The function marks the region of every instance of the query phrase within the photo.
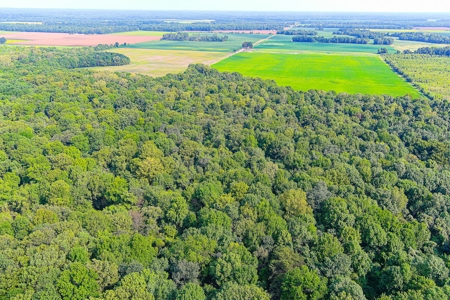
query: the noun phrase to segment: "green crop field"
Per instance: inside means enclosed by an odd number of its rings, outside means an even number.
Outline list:
[[[295,89],[302,90],[316,89],[321,90],[334,90],[338,92],[375,94],[388,94],[394,96],[409,94],[415,97],[420,96],[419,92],[391,70],[380,58],[374,55],[340,55],[318,54],[281,54],[247,52],[236,54],[212,66],[220,71],[231,72],[238,72],[247,76],[259,77],[265,79],[272,79],[282,86],[290,86]]]
[[[243,42],[247,41],[255,43],[259,40],[267,38],[270,35],[254,34],[226,34],[230,38],[225,42],[206,42],[184,41],[155,41],[135,44],[127,46],[130,48],[144,49],[175,50],[203,51],[222,52],[232,52],[235,50],[241,49]]]
[[[273,37],[268,40],[263,42],[255,47],[255,51],[262,52],[326,52],[330,53],[335,52],[354,53],[359,52],[376,54],[381,45],[365,44],[367,45],[353,44],[344,44],[318,43],[314,43],[292,42],[292,36],[278,35]],[[388,46],[383,46],[393,53],[397,52],[392,47]]]

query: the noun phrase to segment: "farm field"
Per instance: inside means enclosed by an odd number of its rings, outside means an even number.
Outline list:
[[[254,43],[262,39],[269,37],[269,35],[255,34],[227,34],[229,38],[227,42],[206,42],[184,41],[157,41],[147,42],[130,45],[127,47],[132,48],[139,49],[182,50],[198,51],[219,52],[232,52],[241,49],[243,42],[252,42]]]
[[[425,94],[434,99],[443,99],[450,100],[450,57],[441,56],[421,55],[399,54],[401,55],[389,55],[384,58],[393,65],[402,73],[410,78],[412,82],[418,85],[423,90]]]
[[[323,52],[332,53],[336,52],[351,53],[361,52],[366,53],[371,53],[375,54],[381,46],[377,45],[369,44],[364,45],[356,44],[342,44],[320,43],[310,43],[292,42],[292,36],[276,35],[268,40],[263,42],[255,47],[253,51],[264,52],[286,52],[290,53],[295,52]],[[390,52],[394,53],[396,50],[389,46],[385,46]]]
[[[189,64],[198,63],[207,64],[209,65],[225,58],[227,54],[220,52],[212,52],[168,50],[131,49],[129,48],[121,48],[117,49],[114,49],[114,52],[123,54],[129,57],[131,61],[131,64],[123,66],[105,67],[90,68],[93,70],[101,71],[124,72],[144,74],[154,77],[163,76],[169,73],[179,73],[185,71]]]
[[[394,44],[391,46],[393,49],[401,51],[408,50],[414,51],[420,48],[425,47],[435,47],[437,48],[450,46],[446,44],[434,44],[422,42],[412,41],[400,40],[396,39]]]
[[[283,54],[261,53],[240,53],[213,65],[213,67],[223,72],[238,72],[244,75],[274,80],[281,86],[291,86],[295,89],[302,90],[316,89],[321,90],[334,90],[338,92],[375,94],[388,94],[394,96],[409,94],[413,96],[421,96],[416,90],[395,73],[378,57],[374,55],[359,56],[351,55],[309,54]]]
[[[162,36],[147,36],[113,35],[106,34],[90,35],[78,34],[56,33],[28,32],[8,32],[2,31],[0,35],[11,41],[9,44],[20,45],[43,46],[95,46],[99,44],[114,44],[115,42],[124,43],[137,43],[160,40]]]

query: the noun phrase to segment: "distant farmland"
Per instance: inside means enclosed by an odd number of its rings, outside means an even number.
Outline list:
[[[395,53],[395,51],[392,47],[388,46],[384,46],[369,44],[345,44],[339,43],[335,44],[329,43],[312,43],[292,42],[292,36],[281,35],[277,35],[255,47],[255,51],[266,52],[335,52],[354,53],[358,52],[367,53],[377,53],[378,49],[382,47],[387,48],[390,52]],[[323,35],[321,31],[320,35]]]
[[[238,72],[244,75],[275,80],[278,84],[300,90],[316,89],[321,90],[332,90],[339,92],[377,94],[388,94],[394,96],[409,94],[415,97],[421,96],[414,88],[397,75],[378,57],[374,55],[353,55],[305,54],[239,53],[212,66],[223,72]]]
[[[140,49],[179,50],[199,51],[218,52],[233,52],[234,50],[238,50],[242,48],[242,42],[252,42],[254,43],[262,39],[269,37],[269,35],[255,34],[225,34],[230,38],[225,42],[208,42],[186,41],[171,41],[165,40],[153,42],[137,43],[139,44],[130,45],[127,47]]]

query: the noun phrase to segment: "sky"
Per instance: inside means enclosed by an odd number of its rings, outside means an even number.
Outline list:
[[[151,10],[228,10],[251,11],[342,11],[375,12],[450,12],[450,0],[431,0],[427,1],[421,0],[124,0],[38,0],[0,0],[0,8],[67,8],[78,9],[82,8],[87,9],[128,9]]]

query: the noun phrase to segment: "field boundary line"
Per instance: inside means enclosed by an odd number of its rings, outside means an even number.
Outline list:
[[[380,55],[378,55],[379,59],[383,61],[395,74],[401,78],[408,84],[413,87],[413,88],[419,92],[419,94],[426,98],[430,100],[434,100],[432,98],[426,95],[420,86],[416,83],[412,81],[410,82],[407,80],[406,79],[404,75],[395,70],[393,66],[389,63]]]
[[[210,66],[219,62],[235,55],[242,52],[251,52],[251,50],[241,48],[241,49],[234,52],[228,54],[223,58],[216,61],[214,61],[208,64]],[[259,45],[259,44],[268,40],[274,36],[276,35],[270,35],[269,37],[262,39],[259,40],[252,45],[256,46]]]

